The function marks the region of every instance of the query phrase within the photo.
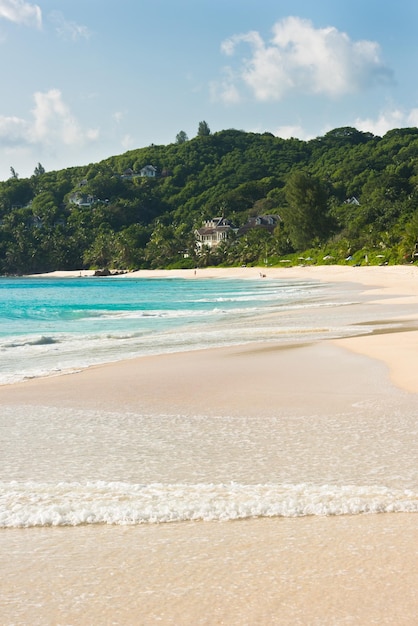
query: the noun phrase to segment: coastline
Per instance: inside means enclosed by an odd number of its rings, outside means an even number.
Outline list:
[[[390,276],[418,277],[418,265],[409,264],[401,265],[371,266],[335,265],[296,265],[287,267],[269,266],[211,267],[191,269],[142,269],[117,273],[113,276],[122,279],[131,278],[171,277],[182,278],[220,278],[224,277],[247,278],[258,278],[262,272],[268,278],[281,278],[289,275],[306,277],[310,275],[327,280],[334,276],[339,280],[352,281],[353,276],[359,274],[366,283],[379,284],[379,277],[384,276],[390,280]],[[94,276],[94,270],[76,269],[78,270],[58,270],[50,272],[25,275],[27,277],[38,277],[67,278],[90,277]]]
[[[308,280],[312,279],[328,283],[337,282],[358,283],[366,288],[374,288],[376,295],[395,295],[397,300],[401,297],[407,298],[416,297],[418,302],[418,266],[412,265],[378,266],[363,266],[359,267],[338,265],[302,266],[282,267],[243,267],[221,268],[207,268],[175,270],[140,270],[109,276],[121,280],[126,280],[132,278],[158,278],[205,279],[217,278],[244,279],[257,279],[262,276],[267,279],[277,279],[284,280],[288,278]],[[89,278],[94,276],[94,270],[78,270],[74,271],[57,271],[41,274],[29,275],[25,278],[77,278],[84,277]]]
[[[175,416],[186,441],[182,465],[167,459],[166,481],[179,484],[193,475],[198,483],[199,469],[212,462],[217,482],[223,482],[230,474],[221,474],[227,449],[236,481],[244,474],[256,483],[266,479],[259,474],[267,463],[272,472],[285,471],[307,482],[319,472],[332,477],[335,467],[348,484],[372,484],[376,467],[382,467],[393,480],[404,471],[399,459],[407,458],[415,468],[416,448],[414,434],[418,387],[413,375],[418,349],[418,268],[412,267],[327,267],[267,268],[266,279],[309,279],[342,285],[355,283],[370,321],[371,332],[367,335],[280,346],[271,342],[142,357],[93,367],[71,374],[33,380],[0,387],[0,407],[18,407],[28,419],[33,409],[48,409],[47,419],[65,425],[65,410],[99,416],[95,429],[113,413],[120,415],[121,433],[138,412],[145,415],[163,441],[165,419]],[[299,518],[252,518],[238,521],[188,522],[126,526],[89,526],[1,530],[0,547],[13,557],[0,566],[4,586],[0,606],[6,623],[75,623],[80,626],[94,623],[212,625],[343,623],[415,624],[418,605],[416,596],[418,529],[414,513],[373,514],[326,516],[309,515]],[[258,278],[260,268],[235,268],[231,270],[198,270],[197,277]],[[135,273],[118,277],[194,277],[194,271]],[[286,438],[286,463],[280,446],[269,445],[270,425]],[[109,440],[106,459],[128,453],[128,441],[119,449],[116,440]],[[387,314],[387,328],[373,333],[376,307]],[[236,450],[223,443],[227,427],[238,433]],[[197,444],[199,436],[207,442],[206,458]],[[97,435],[81,422],[87,439]],[[26,462],[30,463],[34,450],[28,450]],[[70,437],[63,444],[72,450]]]
[[[258,279],[261,275],[268,279],[291,279],[314,280],[326,283],[358,283],[361,292],[368,294],[369,304],[409,306],[418,305],[418,267],[409,265],[403,266],[367,266],[361,267],[328,265],[330,266],[302,266],[283,268],[244,267],[236,268],[207,268],[195,270],[140,270],[116,276],[117,280],[128,280],[132,278],[179,278],[190,280],[197,278],[202,279],[222,278],[237,279]],[[334,340],[335,345],[382,362],[390,369],[392,382],[402,389],[414,393],[418,393],[418,380],[414,375],[414,364],[418,356],[418,316],[404,315],[401,309],[393,321],[400,323],[402,332],[397,329],[389,330],[384,334],[371,334]],[[67,278],[89,277],[93,276],[93,271],[84,271],[66,272],[58,271],[52,273],[36,275],[36,277]]]

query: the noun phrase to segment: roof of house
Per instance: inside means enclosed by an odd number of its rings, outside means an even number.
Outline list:
[[[232,227],[229,225],[226,225],[222,226],[205,226],[200,228],[195,231],[201,235],[207,235],[212,234],[216,232],[221,232],[231,230]]]
[[[276,214],[274,215],[263,215],[251,217],[248,219],[247,223],[242,226],[239,231],[240,234],[244,233],[249,230],[253,228],[263,228],[269,230],[273,230],[277,224],[277,223],[281,221],[281,217]]]

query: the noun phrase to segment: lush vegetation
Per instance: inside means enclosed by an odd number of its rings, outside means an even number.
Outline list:
[[[324,136],[306,142],[295,139],[282,140],[268,133],[258,134],[234,130],[211,133],[206,122],[200,122],[197,137],[190,140],[182,130],[174,143],[166,146],[151,145],[87,166],[48,172],[39,163],[31,178],[21,179],[12,167],[10,179],[0,184],[0,274],[13,274],[84,268],[114,267],[120,269],[278,263],[401,263],[415,261],[418,236],[418,128],[392,130],[382,138],[348,127],[333,130]],[[282,218],[273,232],[257,227],[240,236],[231,237],[214,250],[207,249],[197,256],[194,231],[205,221],[221,213],[238,227],[243,226],[251,216],[277,214]],[[152,178],[138,176],[140,169],[149,164],[156,168],[158,175]]]

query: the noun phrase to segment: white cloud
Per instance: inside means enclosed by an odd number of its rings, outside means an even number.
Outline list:
[[[285,125],[281,126],[274,131],[274,135],[283,139],[297,138],[303,140],[309,140],[313,138],[313,136],[308,134],[301,126],[297,125]]]
[[[237,89],[237,84],[246,85],[258,101],[279,101],[292,92],[318,94],[335,97],[358,91],[380,80],[389,78],[391,73],[382,62],[378,43],[370,41],[352,41],[347,34],[332,27],[316,29],[310,21],[294,17],[289,17],[276,23],[273,28],[273,36],[267,44],[256,31],[234,36],[224,41],[221,46],[222,52],[230,57],[235,56],[239,44],[247,44],[251,51],[250,58],[241,58],[235,72],[228,68],[229,80],[223,82],[219,88],[220,98],[228,101],[232,88]]]
[[[409,110],[402,110],[398,108],[395,108],[378,113],[376,117],[357,118],[349,122],[348,125],[353,127],[362,132],[368,132],[381,137],[385,135],[388,131],[399,128],[418,127],[418,108],[414,108]],[[322,136],[334,128],[330,125],[325,126],[317,133],[313,134],[306,131],[302,126],[296,125],[285,125],[279,127],[273,131],[276,136],[285,139],[293,137],[307,141],[312,139],[317,136]]]
[[[49,19],[54,23],[57,34],[62,38],[68,40],[76,41],[80,39],[88,39],[91,34],[88,28],[73,21],[67,20],[62,13],[58,11],[55,11],[49,15]]]
[[[122,147],[126,150],[128,150],[134,147],[135,145],[135,141],[133,137],[129,134],[127,134],[122,138],[121,143]]]
[[[359,130],[365,132],[370,132],[378,136],[382,136],[388,131],[396,128],[400,128],[417,125],[418,121],[418,109],[413,109],[407,113],[397,109],[392,110],[380,113],[377,118],[358,118],[353,122],[353,126]]]
[[[225,83],[221,86],[222,94],[222,98],[225,103],[232,104],[236,104],[240,102],[241,98],[239,91],[235,85],[231,83]]]
[[[12,146],[21,144],[22,140],[27,134],[29,130],[29,125],[26,121],[16,117],[12,117],[0,116],[0,139],[3,144],[10,147]]]
[[[117,124],[120,124],[125,114],[121,111],[116,111],[112,116],[114,120]]]
[[[40,28],[42,25],[42,15],[40,7],[38,5],[29,3],[22,0],[0,0],[0,18],[2,18],[19,24],[23,24],[29,26],[34,26]]]
[[[35,106],[32,112],[32,118],[27,120],[16,117],[0,116],[0,139],[4,146],[11,147],[26,147],[32,145],[36,145],[44,147],[56,146],[79,147],[98,138],[98,130],[94,129],[83,130],[67,105],[63,101],[61,92],[55,88],[47,92],[38,92],[34,94]]]
[[[86,139],[89,141],[94,141],[98,140],[100,136],[100,132],[98,128],[94,128],[96,129],[88,129],[85,134]]]
[[[210,86],[211,96],[213,101],[223,100],[227,104],[236,104],[241,101],[241,97],[239,91],[235,85],[233,81],[233,73],[230,67],[226,67],[224,69],[225,79],[220,83],[212,82]]]
[[[48,143],[58,141],[68,146],[83,143],[88,137],[87,133],[83,132],[77,121],[71,113],[68,107],[63,101],[61,92],[56,89],[52,89],[46,93],[38,92],[34,93],[35,107],[32,112],[34,117],[30,135],[33,142]]]
[[[408,113],[407,118],[407,126],[411,127],[415,127],[418,126],[418,108],[414,108]]]

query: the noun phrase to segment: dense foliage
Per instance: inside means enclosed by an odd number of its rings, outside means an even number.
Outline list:
[[[12,178],[0,184],[0,274],[30,273],[91,267],[110,267],[123,269],[169,267],[192,267],[197,265],[296,262],[402,263],[415,261],[418,237],[418,128],[391,130],[383,138],[348,127],[337,129],[311,141],[283,140],[268,133],[256,134],[231,129],[211,134],[207,122],[202,122],[196,137],[190,140],[182,130],[174,143],[166,146],[151,145],[86,166],[48,172],[39,163],[31,178],[21,179],[11,167]],[[227,240],[214,250],[206,249],[197,255],[194,231],[206,220],[222,214],[238,228],[246,224],[250,216],[277,214],[282,218],[272,232],[261,227],[249,229]],[[152,164],[156,177],[140,176],[141,169]]]

